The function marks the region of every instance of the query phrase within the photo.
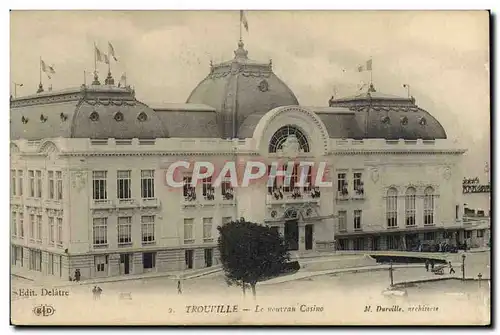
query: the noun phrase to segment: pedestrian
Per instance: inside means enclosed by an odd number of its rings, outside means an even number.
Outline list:
[[[102,289],[98,286],[97,285],[96,293],[97,299],[100,300],[101,292],[102,294]]]
[[[182,290],[180,278],[177,283],[177,286],[178,294],[182,294]]]
[[[92,290],[93,296],[93,300],[96,300],[97,298],[97,286],[94,286]]]
[[[434,271],[434,260],[431,260],[430,263],[431,267],[431,271]]]
[[[426,258],[425,262],[425,266],[427,273],[429,270],[429,262]]]
[[[452,264],[451,265],[451,261],[449,261],[449,265],[450,271],[449,273],[452,274],[453,273],[454,275],[455,271],[455,269],[454,271]]]
[[[78,269],[75,270],[75,275],[74,275],[76,283],[77,282],[79,282],[81,277],[80,270]]]

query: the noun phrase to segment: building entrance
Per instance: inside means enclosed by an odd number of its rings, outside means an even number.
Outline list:
[[[285,224],[284,231],[285,239],[286,243],[287,241],[288,249],[293,251],[298,249],[299,236],[298,221],[296,220],[290,220],[292,221],[287,221]]]

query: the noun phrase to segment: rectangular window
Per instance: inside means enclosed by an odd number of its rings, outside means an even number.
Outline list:
[[[127,199],[131,199],[131,171],[117,171],[117,195],[118,199],[126,200]]]
[[[212,179],[213,178],[209,177],[202,180],[202,192],[205,200],[214,200],[215,198],[215,194],[214,189],[212,185]]]
[[[60,217],[58,217],[57,220],[57,244],[58,246],[62,246],[63,232],[63,219]]]
[[[29,196],[31,197],[35,197],[35,173],[33,170],[29,170],[28,172],[29,180]]]
[[[55,230],[54,221],[54,217],[48,217],[49,231],[49,243],[50,245],[54,245],[55,241]]]
[[[21,196],[23,195],[23,170],[18,170],[18,195]]]
[[[132,217],[119,217],[118,220],[118,245],[123,245],[132,243],[131,239]]]
[[[424,225],[433,225],[434,223],[434,195],[430,192],[426,190],[426,194],[424,196]]]
[[[20,212],[19,215],[19,236],[20,238],[24,238],[24,216],[23,212]]]
[[[304,192],[309,192],[311,191],[313,187],[312,178],[312,167],[310,166],[305,165],[301,167],[301,177],[302,179],[305,174],[305,181]]]
[[[357,230],[361,230],[362,211],[360,210],[355,210],[354,213],[354,229]],[[361,250],[360,248],[359,250]]]
[[[387,246],[388,250],[395,250],[399,249],[399,246],[400,240],[398,236],[396,236],[390,235],[392,236],[387,236]]]
[[[100,272],[103,273],[107,271],[108,260],[108,256],[106,255],[101,255],[97,256],[94,256],[94,260],[96,272]]]
[[[362,178],[362,173],[360,172],[355,172],[353,175],[353,184],[354,190],[357,195],[363,195],[364,193],[364,184]]]
[[[342,192],[345,190],[347,190],[347,186],[346,173],[338,173],[337,178],[337,180],[338,192]]]
[[[206,239],[212,239],[212,222],[213,222],[212,218],[203,218],[203,238]]]
[[[339,211],[338,213],[338,217],[339,231],[346,231],[347,229],[347,212],[345,211]]]
[[[231,180],[229,177],[225,177],[222,179],[221,186],[221,193],[224,201],[225,200],[233,200],[234,196],[234,191],[231,185]]]
[[[93,199],[96,200],[106,200],[107,198],[107,171],[93,171]]]
[[[287,164],[282,168],[284,168],[286,172],[285,171],[284,184],[283,191],[287,193],[294,191],[296,185],[298,181],[298,164],[293,164],[293,166],[291,170],[291,174],[288,173],[288,164]]]
[[[278,177],[276,176],[277,172],[276,170],[276,173],[272,173],[272,165],[268,165],[268,180],[273,180],[272,183],[273,186],[269,186],[269,184],[267,184],[268,186],[268,193],[271,195],[273,195],[279,199],[278,184]]]
[[[155,197],[154,186],[154,170],[141,170],[141,197],[144,199],[151,199]]]
[[[184,219],[184,238],[185,242],[188,241],[193,241],[194,239],[193,228],[194,230],[194,219]]]
[[[37,228],[36,239],[38,243],[41,243],[42,239],[42,217],[41,215],[37,215],[36,218],[36,224]]]
[[[205,266],[207,267],[211,267],[213,263],[213,249],[204,249]]]
[[[190,176],[184,176],[183,179],[183,195],[185,199],[185,201],[192,201],[196,200],[196,192],[195,187],[194,187],[191,185],[192,181],[192,177]]]
[[[35,215],[31,214],[29,216],[29,236],[31,240],[34,240],[35,238]]]
[[[484,230],[477,230],[477,237],[479,238],[483,238],[484,236]]]
[[[54,172],[52,171],[48,171],[48,199],[54,199],[55,197],[55,185]]]
[[[348,250],[348,240],[346,239],[339,239],[338,242],[338,250]]]
[[[38,198],[42,198],[42,174],[40,170],[37,170],[36,173],[36,197]]]
[[[424,240],[430,241],[434,241],[436,238],[435,233],[433,232],[426,232],[428,233],[424,233]]]
[[[63,199],[63,195],[62,178],[62,173],[61,171],[57,171],[56,174],[56,192],[57,200],[61,200]]]
[[[468,239],[472,238],[472,231],[465,231],[465,238]]]
[[[17,214],[16,212],[12,212],[11,215],[11,231],[12,236],[16,237],[17,235],[17,223],[16,218]]]
[[[143,253],[143,269],[145,269],[147,271],[155,268],[156,264],[156,253],[154,252],[145,252],[147,253]]]
[[[355,240],[354,238],[353,244],[354,250],[364,250],[365,243],[365,239],[363,238],[356,238]]]
[[[11,170],[11,194],[12,196],[16,196],[16,170]]]
[[[141,227],[142,243],[145,244],[154,244],[155,242],[155,217],[153,216],[142,216],[141,219]]]
[[[54,273],[54,255],[52,253],[48,253],[48,274],[53,275]]]
[[[107,235],[107,218],[94,218],[93,221],[93,240],[94,246],[105,246],[108,244]]]
[[[410,188],[407,192],[405,196],[405,210],[406,222],[406,226],[415,226],[416,222],[415,223],[416,207],[416,197],[414,189]]]

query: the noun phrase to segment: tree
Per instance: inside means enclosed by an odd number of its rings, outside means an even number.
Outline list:
[[[219,232],[218,245],[221,261],[228,285],[234,285],[241,286],[245,295],[245,289],[250,286],[255,299],[256,293],[255,287],[257,282],[276,276],[285,271],[285,265],[289,259],[286,243],[282,236],[275,230],[269,227],[255,223],[246,221],[242,218],[239,220],[230,222],[217,228]]]

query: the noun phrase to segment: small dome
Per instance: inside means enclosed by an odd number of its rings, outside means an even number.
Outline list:
[[[357,138],[367,138],[402,139],[411,140],[422,139],[426,140],[443,139],[447,138],[446,132],[438,120],[434,118],[431,114],[416,105],[414,97],[406,98],[381,93],[376,91],[372,83],[367,92],[355,96],[337,99],[330,99],[329,103],[330,107],[342,107],[354,112],[354,117],[349,120],[352,129],[356,128],[355,134],[351,134],[350,137]],[[332,124],[329,126],[326,118],[322,118],[328,129],[333,128]],[[335,137],[332,133],[329,137]]]
[[[192,91],[186,103],[206,104],[216,109],[218,118],[218,125],[221,131],[222,138],[247,137],[239,131],[241,125],[245,124],[245,129],[249,122],[254,123],[259,121],[261,116],[273,109],[280,106],[298,105],[298,101],[291,89],[272,72],[272,62],[266,63],[261,63],[253,61],[248,58],[248,51],[244,49],[244,43],[240,40],[234,59],[219,64],[211,65],[210,74]],[[250,121],[246,121],[252,114],[260,117],[251,117]]]

